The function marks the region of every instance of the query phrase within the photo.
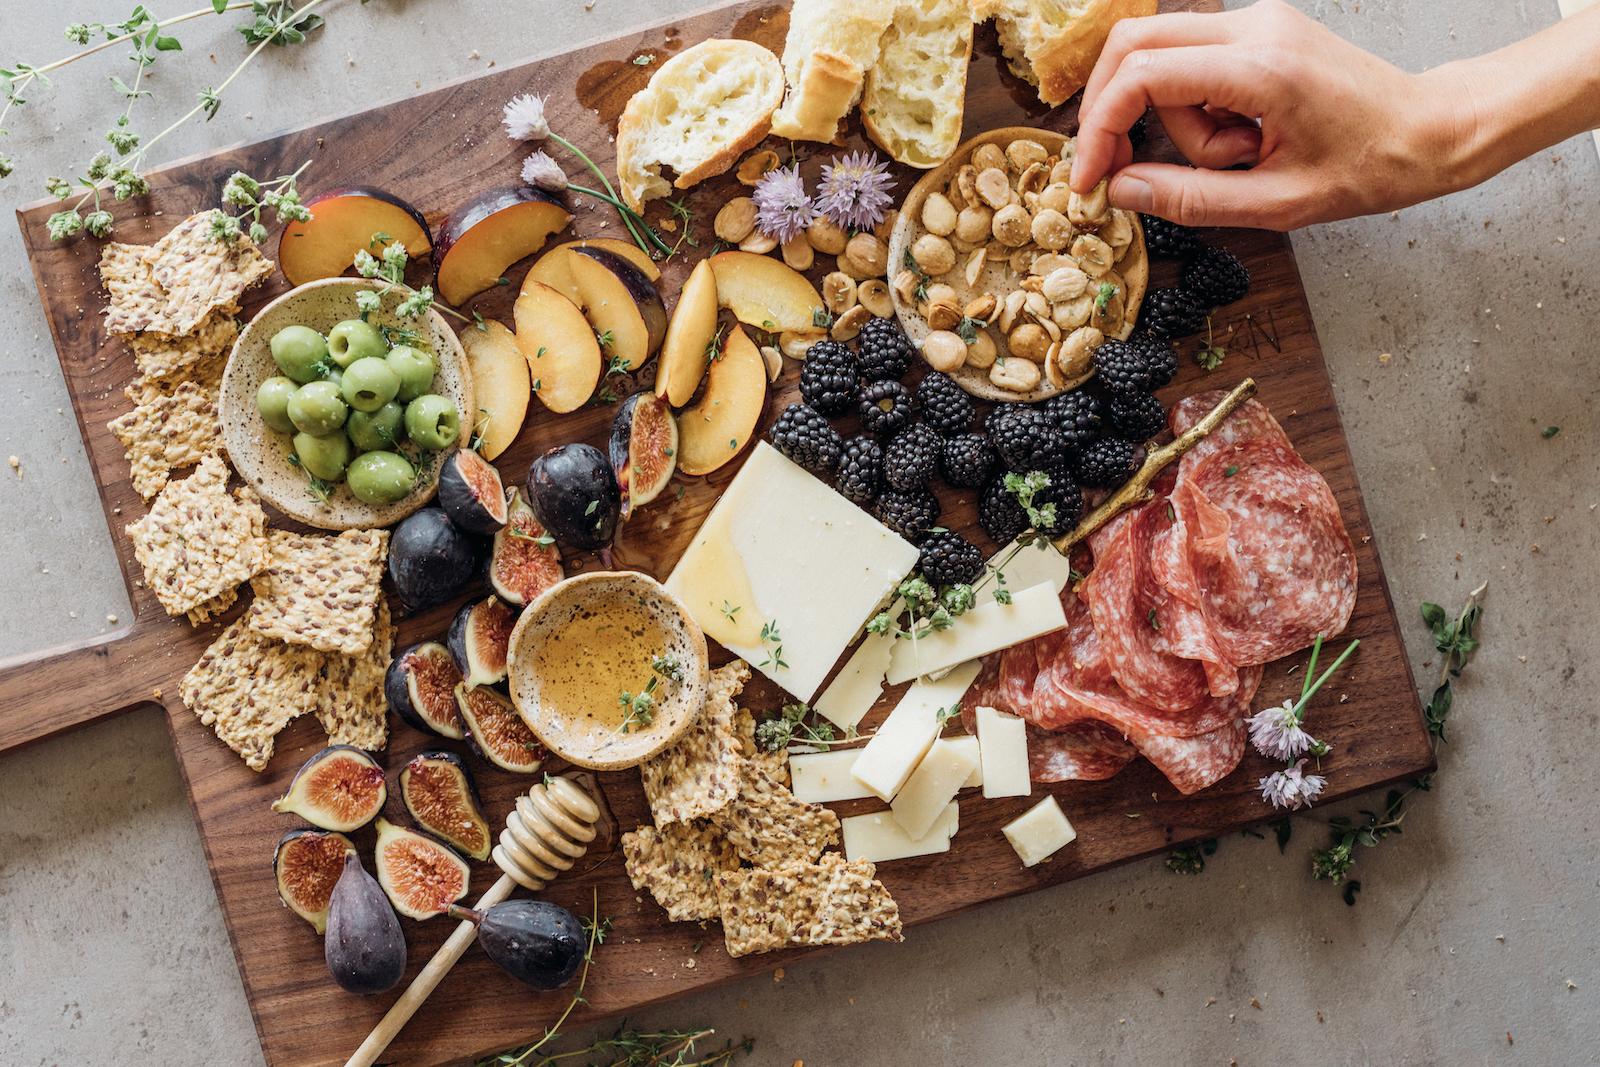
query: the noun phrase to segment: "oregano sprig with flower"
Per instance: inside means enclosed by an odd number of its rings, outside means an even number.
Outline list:
[[[469,317],[435,300],[431,285],[415,290],[404,281],[404,273],[409,260],[409,254],[403,243],[384,233],[374,233],[367,249],[358,249],[353,258],[353,265],[362,278],[383,281],[383,287],[378,290],[361,290],[356,295],[357,306],[364,318],[380,309],[383,297],[393,291],[404,296],[394,313],[401,318],[415,319],[430,307],[453,316],[462,322],[474,324],[481,330],[487,330],[480,314],[476,313]],[[379,326],[388,341],[395,343],[394,328]],[[414,333],[409,337],[400,337],[401,343],[412,343]],[[375,257],[369,249],[378,249],[380,254]]]

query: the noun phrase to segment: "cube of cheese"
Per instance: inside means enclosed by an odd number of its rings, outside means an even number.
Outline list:
[[[957,617],[948,629],[921,637],[917,640],[901,639],[896,642],[886,679],[891,685],[936,672],[1064,627],[1067,622],[1056,589],[1050,580],[1014,593],[1010,605],[993,601],[976,607]]]
[[[891,806],[896,820],[911,840],[917,841],[926,835],[970,775],[975,761],[964,749],[941,739],[935,741],[916,769],[894,799]]]
[[[796,799],[810,803],[826,803],[863,798],[872,795],[868,789],[855,780],[851,772],[862,749],[845,750],[789,755],[789,765],[792,781],[791,789]]]
[[[1021,718],[1003,713],[991,707],[979,707],[977,711],[978,733],[983,780],[983,794],[987,799],[1028,795],[1032,792],[1028,763],[1026,724]]]
[[[966,781],[962,783],[961,789],[981,787],[983,783],[981,757],[979,741],[976,735],[963,734],[942,738],[948,743],[967,752],[972,757],[974,766]]]
[[[1060,808],[1054,795],[1050,795],[1021,816],[1002,827],[1002,831],[1023,862],[1025,867],[1031,867],[1047,859],[1060,849],[1075,840],[1076,832]]]
[[[890,811],[854,816],[840,821],[845,852],[849,861],[867,860],[876,863],[890,860],[948,852],[950,848],[950,840],[959,828],[958,804],[952,801],[945,808],[934,825],[921,840],[912,841]]]
[[[885,802],[892,801],[939,735],[941,727],[937,717],[939,711],[959,702],[977,676],[979,663],[964,664],[936,682],[918,682],[912,686],[862,751],[851,772],[857,781]]]

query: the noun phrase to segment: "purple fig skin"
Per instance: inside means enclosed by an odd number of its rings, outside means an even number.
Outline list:
[[[658,349],[664,339],[668,323],[668,319],[660,293],[648,276],[634,264],[610,250],[591,246],[579,246],[569,249],[573,253],[587,256],[603,266],[620,280],[633,300],[646,326],[649,338],[648,351],[652,353]]]
[[[406,944],[396,913],[377,881],[364,870],[354,851],[346,854],[344,871],[335,887],[330,903],[325,939],[325,956],[330,973],[343,990],[369,996],[386,992],[398,984],[406,968]]]
[[[492,961],[514,978],[538,990],[554,990],[569,982],[581,964],[588,943],[581,924],[569,911],[547,901],[519,899],[498,904],[488,909],[478,927],[478,941]]]
[[[389,707],[411,727],[425,733],[456,740],[462,739],[464,733],[460,727],[436,721],[423,714],[417,703],[420,695],[415,692],[417,683],[406,666],[414,655],[451,661],[450,666],[455,667],[447,647],[438,642],[421,642],[406,649],[392,660],[385,676],[385,695]],[[446,691],[450,696],[450,706],[454,707],[453,689],[460,679],[458,670]]]
[[[506,501],[498,470],[471,449],[461,449],[452,454],[442,467],[438,485],[438,500],[446,515],[454,525],[475,534],[493,535],[505,526],[507,519]],[[487,500],[475,489],[466,472],[470,469],[474,475],[493,483]]]
[[[559,540],[581,551],[598,551],[609,546],[615,534],[621,507],[621,492],[608,458],[595,447],[584,442],[556,446],[535,459],[526,475],[528,497],[541,524]]]
[[[390,576],[405,606],[412,610],[420,610],[449,600],[473,579],[478,566],[478,546],[472,535],[454,525],[440,508],[422,508],[401,522],[391,537],[388,565]]]

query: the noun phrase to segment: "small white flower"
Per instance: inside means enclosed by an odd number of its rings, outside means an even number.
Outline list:
[[[1316,746],[1316,741],[1300,727],[1300,718],[1295,709],[1295,703],[1292,699],[1284,701],[1283,705],[1266,708],[1248,719],[1251,741],[1259,751],[1270,758],[1287,761],[1292,760]]]
[[[1304,774],[1301,769],[1308,761],[1302,758],[1292,766],[1263,777],[1259,781],[1262,798],[1277,808],[1281,807],[1293,810],[1308,806],[1319,797],[1326,784],[1325,776]]]
[[[544,114],[545,98],[532,94],[524,94],[514,98],[505,105],[503,122],[510,137],[516,140],[529,141],[543,140],[550,136],[550,128]]]
[[[559,165],[544,151],[535,151],[525,162],[520,175],[526,183],[553,192],[562,192],[568,188],[568,178]]]

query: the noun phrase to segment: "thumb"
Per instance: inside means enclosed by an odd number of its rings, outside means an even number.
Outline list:
[[[1124,168],[1111,178],[1108,188],[1109,201],[1115,207],[1151,214],[1190,227],[1230,226],[1285,230],[1298,226],[1291,211],[1293,205],[1273,177],[1250,171],[1218,171],[1155,163],[1140,163]]]

